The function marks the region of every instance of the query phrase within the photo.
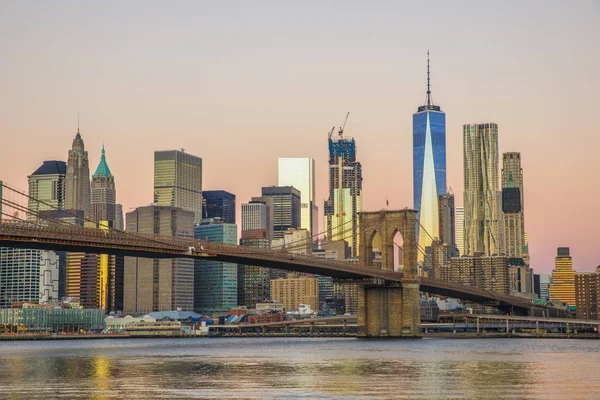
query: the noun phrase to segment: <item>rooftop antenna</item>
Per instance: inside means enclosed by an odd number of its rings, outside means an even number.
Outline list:
[[[79,109],[78,112],[78,128],[77,133],[81,132],[80,131],[80,120]]]
[[[430,66],[429,53],[429,49],[427,52],[427,95],[426,104],[428,109],[430,108],[431,104],[431,100],[430,81]]]

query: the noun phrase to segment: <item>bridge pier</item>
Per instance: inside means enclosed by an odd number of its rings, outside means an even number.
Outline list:
[[[400,286],[380,285],[360,285],[358,296],[358,314],[357,318],[358,336],[362,338],[412,338],[421,337],[420,316],[419,283],[408,284],[404,283]]]

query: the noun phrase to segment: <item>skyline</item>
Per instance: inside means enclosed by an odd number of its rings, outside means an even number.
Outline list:
[[[378,6],[361,16],[361,6],[323,7],[345,17],[348,25],[331,24],[338,30],[326,40],[316,43],[315,32],[299,22],[307,19],[314,23],[319,34],[328,32],[324,15],[306,15],[311,6],[271,6],[283,14],[281,20],[266,19],[267,27],[289,28],[282,39],[260,29],[262,8],[235,10],[217,6],[205,7],[207,15],[225,9],[233,18],[212,18],[226,25],[205,28],[222,34],[224,48],[197,49],[202,30],[194,30],[199,7],[189,4],[187,18],[173,9],[159,10],[182,19],[164,20],[171,30],[162,31],[168,38],[162,38],[143,19],[159,12],[151,3],[138,18],[133,6],[122,6],[117,21],[108,21],[106,7],[93,15],[94,5],[47,6],[41,11],[20,4],[1,3],[0,24],[0,48],[6,56],[0,88],[4,94],[0,102],[7,115],[0,123],[4,143],[0,148],[0,179],[25,189],[27,177],[46,160],[67,160],[67,152],[76,132],[77,109],[81,112],[81,131],[92,169],[99,163],[102,141],[106,144],[107,158],[117,182],[118,200],[127,210],[152,203],[153,151],[185,148],[187,153],[203,158],[203,190],[224,189],[237,195],[238,216],[240,204],[259,194],[260,187],[277,184],[277,157],[309,157],[315,159],[317,205],[327,198],[327,131],[341,124],[347,111],[352,112],[345,131],[356,139],[357,157],[363,165],[363,211],[383,209],[387,198],[391,208],[412,207],[411,117],[415,107],[424,104],[426,85],[426,50],[431,49],[433,102],[442,104],[447,118],[447,180],[456,197],[456,206],[463,206],[462,124],[493,122],[499,124],[499,154],[510,151],[521,152],[526,180],[527,222],[532,266],[538,274],[553,270],[556,247],[570,246],[576,271],[592,271],[600,262],[594,251],[594,238],[600,237],[600,218],[594,207],[600,191],[597,179],[600,169],[591,150],[600,142],[594,131],[594,95],[600,87],[592,72],[600,59],[600,45],[591,39],[598,36],[598,4],[581,4],[578,10],[552,2],[544,10],[525,3],[511,21],[477,19],[489,6],[476,6],[460,15],[444,15],[445,4],[431,10],[431,28],[461,26],[465,32],[422,31],[423,41],[417,43],[394,28],[404,22],[410,27],[417,10],[393,14],[400,22],[385,14],[396,7]],[[229,25],[242,21],[252,26],[247,37],[234,39],[226,35]],[[515,7],[513,2],[492,7],[500,17]],[[164,60],[139,50],[156,43]],[[28,15],[35,23],[25,28],[15,23]],[[171,48],[182,32],[194,37]],[[68,9],[69,22],[51,14]],[[501,28],[517,36],[497,39]],[[323,231],[323,210],[319,207],[319,232]],[[90,40],[96,45],[92,54],[86,45]],[[257,47],[265,39],[273,48]],[[181,62],[164,65],[167,58]],[[368,25],[354,24],[364,18]],[[253,45],[254,54],[243,48]],[[540,26],[533,16],[547,24]],[[123,34],[129,40],[117,41]]]

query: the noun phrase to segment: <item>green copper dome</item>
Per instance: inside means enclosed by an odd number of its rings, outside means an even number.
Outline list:
[[[105,156],[105,151],[104,146],[103,144],[102,150],[102,154],[100,162],[94,174],[93,175],[94,178],[99,177],[113,177],[107,164]]]

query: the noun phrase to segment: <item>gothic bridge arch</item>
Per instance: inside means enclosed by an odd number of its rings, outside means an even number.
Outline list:
[[[359,254],[360,264],[364,266],[373,266],[373,248],[372,243],[377,232],[380,236],[382,257],[382,269],[393,270],[394,237],[398,231],[403,239],[403,274],[401,285],[391,283],[375,284],[365,284],[360,286],[358,300],[358,332],[360,337],[421,337],[419,281],[417,266],[416,218],[417,211],[409,209],[401,210],[386,210],[359,213],[359,239],[360,247]]]

